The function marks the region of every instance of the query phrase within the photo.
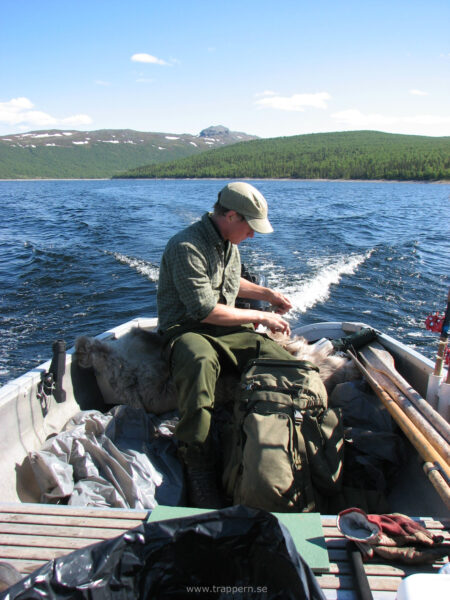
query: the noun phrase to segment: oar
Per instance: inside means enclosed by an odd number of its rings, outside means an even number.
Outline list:
[[[390,396],[372,376],[356,356],[349,351],[348,353],[353,359],[355,363],[385,407],[402,430],[425,462],[438,463],[446,478],[450,478],[450,468],[448,464],[443,464],[442,458],[431,445],[423,434],[415,426]],[[441,495],[443,493],[442,489],[437,490],[439,494],[444,500],[448,508],[450,508],[450,487],[447,485],[444,496]],[[434,480],[430,478],[431,483],[435,485]]]
[[[442,470],[439,465],[433,464],[429,462],[425,462],[423,466],[423,470],[430,480],[443,501],[447,506],[450,510],[449,495],[449,484],[442,474]]]
[[[449,289],[446,310],[440,336],[434,371],[429,377],[427,392],[427,399],[433,407],[437,408],[439,400],[439,390],[442,380],[445,351],[447,344],[450,319],[450,287]],[[448,380],[450,376],[450,368],[447,375],[447,383],[450,383]],[[442,413],[442,410],[438,411]]]
[[[395,401],[424,436],[428,439],[430,443],[446,463],[450,464],[450,446],[434,427],[416,408],[410,401],[398,388],[393,381],[384,374],[383,371],[376,369],[371,362],[366,359],[362,353],[360,353],[367,369],[372,376],[391,397]]]
[[[398,372],[395,368],[393,357],[384,347],[377,343],[371,343],[359,351],[364,357],[376,370],[380,371],[390,379],[412,403],[421,414],[428,420],[447,443],[450,443],[450,427],[446,420],[424,400]]]

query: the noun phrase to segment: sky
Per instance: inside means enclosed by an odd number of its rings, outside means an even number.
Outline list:
[[[197,134],[208,126],[219,125],[265,138],[322,132],[368,129],[387,132],[437,136],[450,136],[450,2],[446,0],[379,0],[127,0],[0,0],[0,135],[47,129],[74,129],[84,131],[127,128],[142,131]]]

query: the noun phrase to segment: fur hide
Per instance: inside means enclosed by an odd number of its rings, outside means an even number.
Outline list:
[[[135,408],[142,408],[147,412],[159,415],[168,412],[177,408],[176,394],[175,386],[170,378],[168,363],[163,357],[160,336],[156,333],[150,332],[134,327],[130,332],[117,340],[101,341],[95,338],[83,336],[77,339],[75,345],[75,358],[80,367],[87,368],[93,368],[104,399],[107,404],[125,404]]]
[[[320,341],[315,344],[309,344],[305,338],[298,336],[289,337],[284,334],[271,334],[271,337],[291,354],[295,357],[302,360],[306,360],[316,365],[320,370],[320,376],[327,390],[329,396],[336,385],[344,382],[359,379],[360,375],[358,370],[351,359],[341,354],[335,352],[332,345],[328,340],[323,343]]]
[[[136,408],[143,408],[148,412],[159,415],[177,408],[175,387],[170,377],[168,364],[163,356],[160,336],[155,333],[136,328],[117,340],[100,341],[94,338],[84,336],[77,339],[75,346],[75,359],[82,368],[93,368],[105,402],[109,404],[126,404]],[[281,335],[273,335],[273,339],[288,350],[296,358],[307,360],[319,367],[321,377],[329,395],[336,384],[358,378],[359,373],[348,358],[334,354],[331,344],[317,344],[311,345],[302,337],[291,338]],[[224,404],[237,395],[239,382],[238,378],[232,375],[220,376],[216,390],[216,405]]]

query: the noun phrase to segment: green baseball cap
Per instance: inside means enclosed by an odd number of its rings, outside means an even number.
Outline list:
[[[227,185],[220,191],[218,199],[220,204],[224,207],[233,210],[242,215],[253,230],[258,233],[272,233],[273,229],[267,217],[268,213],[268,208],[267,203],[264,197],[256,188],[249,184],[244,182],[234,182]]]

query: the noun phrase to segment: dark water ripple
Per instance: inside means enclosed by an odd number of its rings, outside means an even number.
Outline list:
[[[70,347],[79,334],[93,335],[136,316],[155,316],[158,267],[166,239],[210,209],[224,181],[4,181],[0,183],[0,383],[16,377],[49,357],[53,339],[64,338]],[[268,199],[274,235],[257,236],[241,245],[242,258],[253,270],[265,276],[268,283],[290,295],[294,304],[290,323],[294,326],[324,320],[361,320],[387,332],[434,358],[438,337],[424,328],[424,321],[429,312],[445,309],[450,274],[449,205],[450,185],[377,183],[363,182],[263,181],[255,183]]]

